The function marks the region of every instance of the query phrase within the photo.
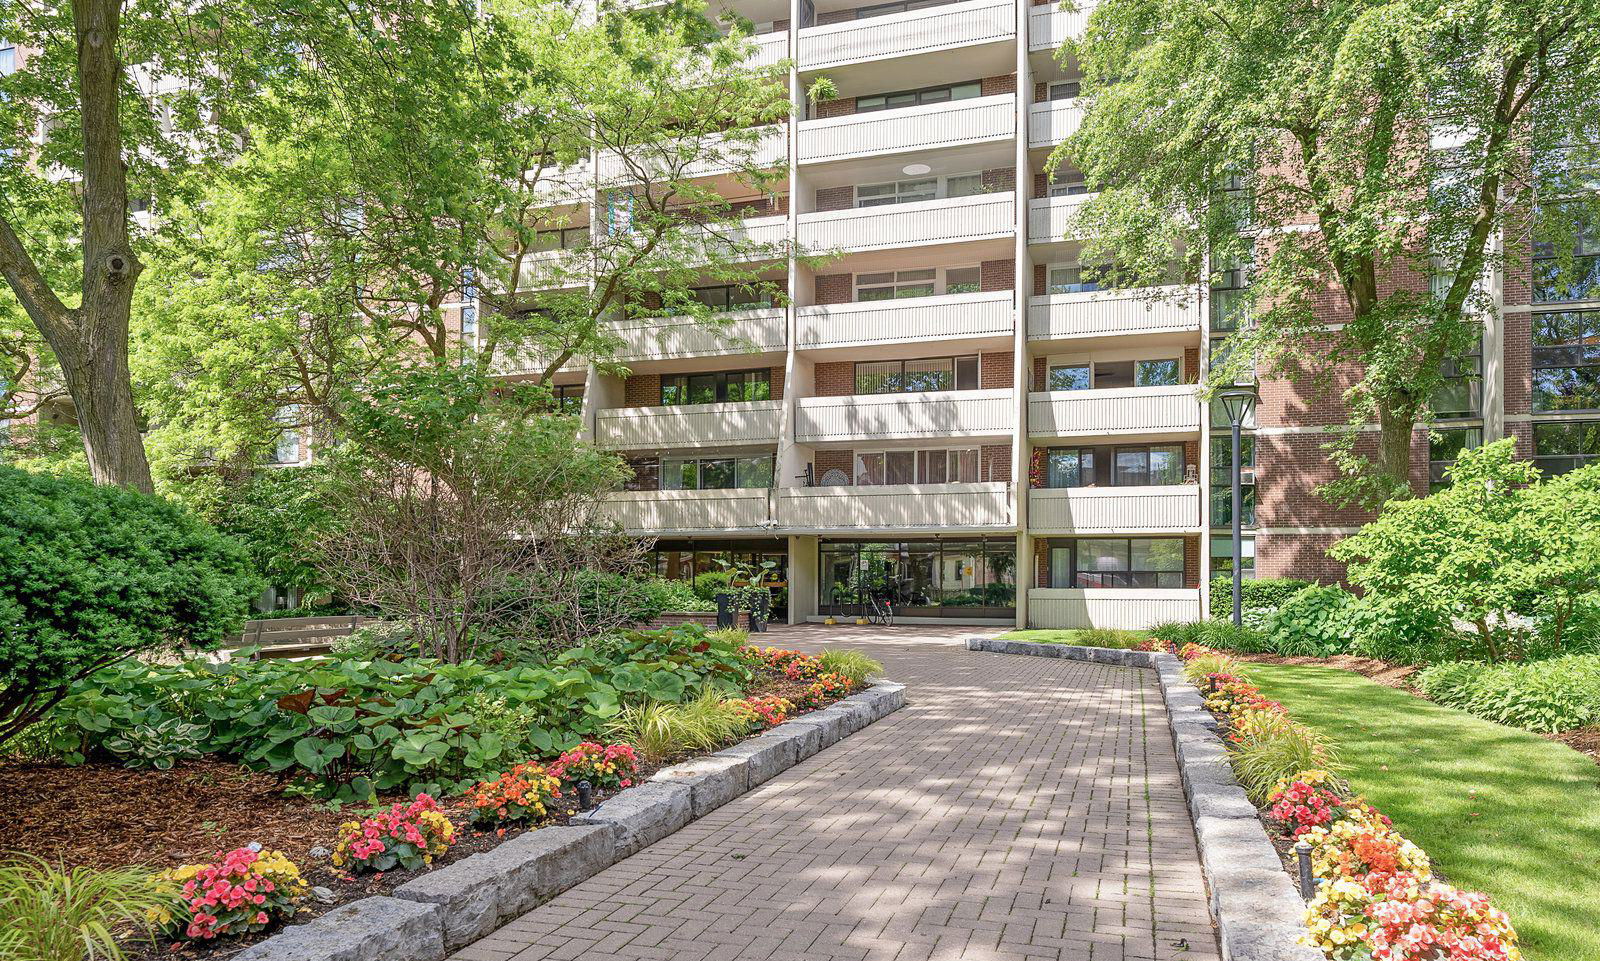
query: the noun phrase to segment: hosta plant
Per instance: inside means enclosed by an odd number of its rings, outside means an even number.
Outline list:
[[[632,744],[584,742],[561,755],[550,766],[550,773],[570,786],[587,779],[595,788],[616,789],[630,787],[638,772],[638,758]]]
[[[208,940],[223,936],[237,936],[261,930],[277,921],[294,915],[296,903],[310,890],[295,864],[279,851],[263,851],[255,844],[223,854],[213,863],[191,864],[162,872],[158,877],[174,903],[151,913],[151,919],[176,938]]]
[[[151,767],[161,770],[170,770],[176,761],[197,759],[203,756],[203,742],[210,730],[204,725],[191,723],[175,717],[170,717],[152,724],[139,724],[104,742],[104,748],[124,761],[124,766],[131,768]]]
[[[551,818],[550,803],[561,797],[561,780],[542,765],[534,762],[525,762],[514,766],[494,780],[481,782],[469,789],[465,797],[471,806],[474,821],[481,823],[524,822],[534,825],[547,823]]]
[[[446,852],[454,840],[455,828],[432,797],[420,792],[410,804],[396,803],[387,810],[361,820],[343,823],[331,860],[336,867],[348,867],[360,871],[386,871],[398,866],[415,871],[430,865],[435,857]]]

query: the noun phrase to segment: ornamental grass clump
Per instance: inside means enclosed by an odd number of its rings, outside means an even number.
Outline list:
[[[420,792],[412,803],[406,804],[396,803],[389,809],[368,818],[343,823],[330,861],[337,867],[350,867],[358,871],[386,871],[398,866],[414,871],[430,866],[434,858],[445,853],[454,841],[455,828],[431,796]]]
[[[174,904],[152,912],[149,917],[171,937],[209,941],[220,936],[238,936],[262,930],[278,921],[293,916],[297,904],[309,890],[296,865],[280,851],[262,851],[260,845],[254,844],[219,855],[217,862],[187,865],[162,872],[158,878]]]
[[[520,822],[535,826],[550,823],[552,803],[561,797],[561,780],[542,765],[534,762],[525,762],[514,766],[494,780],[477,783],[466,792],[466,799],[471,806],[474,823],[493,824],[504,822]]]
[[[1294,721],[1273,702],[1263,702],[1250,707],[1246,716],[1235,723],[1230,731],[1230,759],[1239,782],[1254,803],[1265,804],[1276,784],[1297,772],[1315,768],[1328,769],[1335,764],[1334,752],[1327,740],[1311,729]]]
[[[864,685],[875,676],[881,675],[884,669],[883,664],[861,652],[850,650],[826,650],[819,657],[820,673],[826,673],[845,678],[854,688]]]
[[[173,909],[173,896],[167,885],[144,869],[134,867],[102,870],[80,867],[69,869],[24,856],[0,864],[0,958],[34,961],[82,961],[86,958],[121,961],[123,954],[115,933],[126,926],[150,928],[162,912]]]
[[[741,702],[718,691],[708,689],[694,700],[679,704],[648,702],[627,707],[608,724],[608,732],[612,737],[632,743],[645,758],[658,762],[692,752],[715,750],[749,731],[749,721]]]

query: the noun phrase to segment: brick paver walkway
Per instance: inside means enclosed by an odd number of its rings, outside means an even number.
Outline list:
[[[815,650],[824,642],[865,649],[886,663],[888,678],[907,683],[907,706],[457,953],[455,961],[630,958],[894,961],[1037,959],[1116,961],[1217,958],[1194,839],[1154,678],[1149,672],[1079,662],[969,652],[953,644],[959,629],[801,627],[771,632],[770,643]]]

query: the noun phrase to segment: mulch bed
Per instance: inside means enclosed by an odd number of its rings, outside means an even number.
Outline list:
[[[1564,744],[1586,755],[1598,765],[1600,765],[1600,726],[1595,726],[1582,729],[1545,736],[1550,739]]]
[[[347,805],[341,812],[318,800],[283,797],[281,778],[222,761],[188,761],[168,771],[132,770],[101,761],[70,768],[59,764],[0,760],[0,853],[23,853],[68,865],[103,868],[140,864],[155,870],[212,860],[220,853],[255,842],[284,853],[299,866],[306,882],[332,892],[322,901],[306,897],[294,921],[301,924],[346,902],[389,892],[417,875],[403,870],[352,876],[333,868],[326,854],[311,855],[312,848],[332,849],[341,823],[360,817],[366,805]],[[480,830],[471,825],[471,808],[458,798],[440,802],[458,832],[450,851],[434,860],[436,868],[491,849],[523,832],[521,827]],[[128,961],[153,961],[162,957],[222,959],[277,932],[273,929],[249,937],[198,944],[131,940],[123,945]],[[768,675],[746,694],[794,697],[811,684]],[[577,812],[576,797],[563,798],[553,823],[564,824]],[[637,781],[646,780],[659,767],[641,763]],[[408,800],[404,795],[380,797],[382,804]],[[596,791],[596,802],[610,794]]]

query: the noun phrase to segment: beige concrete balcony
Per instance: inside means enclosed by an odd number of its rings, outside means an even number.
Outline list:
[[[1194,621],[1202,617],[1200,591],[1196,589],[1088,589],[1032,588],[1028,591],[1028,626],[1032,628],[1067,629],[1108,628],[1139,630],[1167,621]]]
[[[700,448],[777,443],[781,417],[781,400],[693,405],[608,409],[596,412],[596,441],[601,446],[616,449]]]
[[[1029,111],[1029,148],[1052,147],[1062,142],[1077,131],[1085,112],[1080,100],[1072,99],[1032,104]]]
[[[1198,333],[1201,328],[1201,314],[1197,298],[1191,289],[1175,287],[1111,290],[1032,297],[1029,301],[1027,329],[1030,341],[1072,340],[1076,338],[1165,333]]]
[[[803,307],[797,310],[796,349],[816,349],[1008,336],[1014,331],[1012,291],[1003,291]]]
[[[657,534],[682,532],[689,533],[760,529],[769,526],[769,492],[766,488],[719,490],[674,490],[621,492],[610,495],[604,500],[603,513],[631,533]]]
[[[799,126],[798,160],[803,164],[1011,139],[1014,134],[1015,96],[1007,94],[914,107],[803,121]]]
[[[966,0],[908,12],[803,28],[800,32],[798,66],[804,72],[980,44],[1007,41],[1016,35],[1013,0]]]
[[[803,214],[799,216],[798,237],[802,251],[815,253],[860,251],[1006,237],[1014,235],[1014,194],[1006,192]]]
[[[788,56],[788,31],[783,31],[758,35],[752,38],[755,48],[751,57],[747,62],[748,66],[757,68],[773,66]]]
[[[602,151],[598,156],[598,179],[602,186],[670,179],[690,179],[716,176],[742,169],[771,169],[785,166],[787,161],[786,124],[773,124],[758,131],[758,137],[753,142],[715,134],[681,145],[690,157],[705,157],[684,162],[680,160],[677,148],[641,148],[631,152],[631,160],[616,151]]]
[[[1032,7],[1029,14],[1028,39],[1030,52],[1056,51],[1068,38],[1081,38],[1084,34],[1088,18],[1095,5],[1093,0],[1078,0],[1076,5],[1079,9],[1070,12],[1062,10],[1057,2]]]
[[[1029,491],[1028,528],[1037,534],[1170,533],[1199,531],[1201,521],[1200,487],[1196,484],[1137,487],[1035,489]]]
[[[616,356],[617,361],[628,362],[785,351],[785,310],[780,307],[726,312],[703,322],[687,316],[629,320],[615,324],[612,329],[624,342]]]
[[[805,444],[832,442],[948,437],[1009,436],[1014,418],[1011,389],[995,389],[799,398],[796,404],[794,442]]]
[[[1029,398],[1029,434],[1036,437],[1123,435],[1186,435],[1200,431],[1202,407],[1192,384],[1168,387],[1140,387],[1030,393]]]
[[[778,519],[783,528],[800,531],[850,531],[895,529],[928,531],[1002,529],[1011,525],[1010,484],[1002,482],[842,487],[779,488]]]
[[[1043,244],[1061,242],[1069,239],[1069,221],[1079,206],[1087,201],[1089,195],[1068,195],[1030,200],[1028,212],[1028,239],[1030,244]]]

